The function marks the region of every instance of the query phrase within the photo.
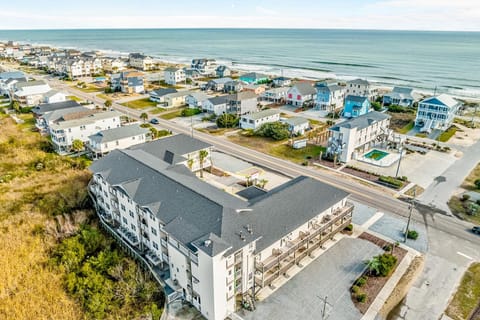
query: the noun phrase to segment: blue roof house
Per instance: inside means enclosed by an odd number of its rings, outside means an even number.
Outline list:
[[[269,81],[269,77],[266,75],[254,72],[250,72],[252,73],[243,74],[245,75],[240,76],[239,80],[247,83],[248,84],[260,84],[265,83]]]
[[[343,112],[343,116],[347,118],[353,118],[366,114],[370,112],[371,106],[371,104],[367,97],[362,97],[358,96],[348,95],[345,99],[345,103]]]

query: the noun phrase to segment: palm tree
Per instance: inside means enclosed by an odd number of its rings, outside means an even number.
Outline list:
[[[113,101],[109,99],[104,102],[105,107],[109,108],[113,105]]]
[[[374,256],[372,259],[367,262],[367,264],[368,272],[372,275],[379,275],[380,273],[381,262],[380,261],[379,256]]]
[[[144,112],[140,115],[140,120],[141,118],[144,122],[145,123],[148,119],[148,114]]]
[[[264,189],[266,185],[268,182],[268,180],[264,179],[262,179],[257,182],[259,183],[257,183],[260,188]]]
[[[187,164],[190,170],[192,170],[193,164],[194,162],[193,158],[190,158],[187,160]]]
[[[200,171],[200,175],[202,179],[203,177],[203,166],[204,162],[208,155],[209,154],[207,150],[200,150],[199,153]]]

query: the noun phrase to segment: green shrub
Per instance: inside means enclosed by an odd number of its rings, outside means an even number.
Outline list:
[[[407,238],[409,239],[416,240],[418,237],[418,232],[414,230],[408,230],[407,234]]]
[[[353,231],[353,224],[351,224],[347,225],[344,229],[346,231],[351,231],[349,232]]]
[[[391,254],[387,253],[383,253],[383,254],[375,256],[367,263],[367,267],[370,273],[375,276],[381,276],[383,277],[389,275],[392,270],[397,262],[397,258]]]
[[[363,276],[359,278],[358,278],[356,282],[355,283],[356,286],[361,287],[366,284],[367,280],[368,279],[364,276]]]
[[[472,197],[468,194],[463,194],[461,200],[463,201],[467,201]]]
[[[477,199],[476,204],[479,205],[480,205],[480,199]]]
[[[388,244],[384,246],[383,249],[383,250],[387,252],[391,252],[392,250],[392,245],[390,244]]]
[[[184,117],[189,117],[201,113],[201,110],[197,108],[186,108],[181,111],[181,116]]]
[[[362,303],[366,302],[367,298],[367,294],[365,293],[359,293],[361,294],[357,294],[356,298],[358,302]]]
[[[235,115],[231,114],[224,114],[218,117],[217,117],[216,121],[217,127],[222,128],[233,128],[238,126],[239,121],[239,117]]]
[[[475,185],[477,189],[480,189],[480,179],[476,179],[474,182],[474,186]]]
[[[356,285],[353,285],[351,289],[352,293],[357,294],[360,292],[360,286]]]
[[[377,179],[381,182],[388,184],[397,189],[401,188],[403,185],[403,181],[393,177],[387,176],[381,176]]]
[[[265,137],[271,138],[278,141],[286,139],[290,136],[290,133],[288,129],[288,124],[283,123],[279,122],[275,122],[271,123],[267,123],[263,124],[260,128],[255,131],[255,135]]]

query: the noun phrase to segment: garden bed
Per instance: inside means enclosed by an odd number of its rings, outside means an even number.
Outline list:
[[[357,309],[364,315],[377,296],[396,269],[401,262],[405,256],[407,252],[405,249],[395,246],[392,255],[397,258],[396,264],[388,276],[383,277],[379,276],[368,276],[366,270],[360,278],[365,277],[366,279],[365,283],[360,287],[361,291],[366,294],[366,298],[364,302],[358,302],[352,293],[352,300]],[[394,243],[389,242],[385,240],[379,238],[371,234],[364,232],[358,238],[369,241],[373,243],[381,248],[385,248],[388,246],[393,247]],[[358,278],[356,282],[358,282]]]

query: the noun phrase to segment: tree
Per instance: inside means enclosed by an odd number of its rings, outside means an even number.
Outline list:
[[[20,105],[18,101],[12,101],[10,105],[11,108],[18,112],[20,111]]]
[[[83,150],[84,148],[84,144],[81,140],[77,139],[76,139],[72,141],[72,150],[76,152],[79,152]]]
[[[113,105],[113,101],[109,99],[104,102],[105,107],[109,108]]]
[[[141,112],[140,119],[141,119],[145,122],[144,123],[148,120],[148,114],[144,112],[142,114]]]
[[[203,179],[203,168],[204,162],[208,155],[209,154],[207,150],[200,150],[199,153],[200,172],[201,179],[202,177]]]
[[[477,181],[476,179],[474,183],[477,189],[480,189],[480,179],[477,179]]]
[[[268,180],[264,179],[262,179],[258,181],[257,184],[260,188],[264,189],[266,185],[268,182]]]
[[[367,264],[368,272],[372,275],[378,275],[380,272],[380,261],[379,256],[374,256],[372,259],[367,262]]]
[[[288,129],[288,124],[283,123],[279,122],[274,122],[272,123],[266,123],[264,124],[257,130],[255,132],[256,135],[264,137],[268,137],[278,141],[281,140],[287,139],[290,135],[290,133]]]
[[[220,116],[216,119],[216,123],[219,128],[230,128],[237,127],[239,122],[239,119],[237,115],[231,114],[224,113],[224,114]]]

